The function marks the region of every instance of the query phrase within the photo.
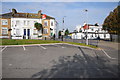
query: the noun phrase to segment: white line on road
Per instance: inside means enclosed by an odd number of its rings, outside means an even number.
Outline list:
[[[51,44],[57,47],[61,47],[57,45],[59,44]],[[67,48],[63,46],[62,46],[61,48]]]
[[[105,51],[106,50],[101,49],[108,58],[112,59],[116,59],[117,58],[113,58],[108,55]]]
[[[1,52],[7,48],[7,46],[5,46],[1,51]]]
[[[25,46],[22,46],[24,50],[26,50]]]
[[[41,48],[46,49],[48,48],[42,47],[44,46],[39,45]]]
[[[9,64],[9,66],[12,66],[12,64]]]
[[[62,48],[66,48],[64,47],[62,46]]]

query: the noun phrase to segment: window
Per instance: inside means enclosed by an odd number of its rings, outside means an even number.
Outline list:
[[[94,31],[94,29],[90,29],[93,31]]]
[[[48,34],[48,29],[45,28],[43,32],[44,34]]]
[[[20,36],[20,30],[18,29],[16,29],[16,36]]]
[[[8,25],[8,20],[2,20],[2,25]]]
[[[90,36],[93,37],[93,34]]]
[[[82,32],[81,28],[80,27],[79,32]]]
[[[101,29],[98,29],[98,31],[101,31]]]
[[[97,37],[97,34],[95,32],[95,37]]]
[[[27,21],[27,25],[30,25],[30,21]]]
[[[17,25],[19,25],[19,21],[17,19],[16,24]]]
[[[6,27],[2,27],[2,34],[8,34],[8,28]]]
[[[51,26],[53,26],[53,20],[51,23]]]
[[[106,34],[104,34],[104,38],[106,38]]]
[[[27,25],[27,21],[24,21],[24,25]]]
[[[12,23],[12,27],[14,27],[14,24],[13,26],[14,22],[13,20]]]
[[[44,26],[48,26],[48,21],[44,21]]]
[[[34,21],[34,24],[38,22],[36,21]]]
[[[34,30],[34,34],[38,33],[37,32],[37,30]]]
[[[24,26],[26,23],[26,21],[24,21]]]

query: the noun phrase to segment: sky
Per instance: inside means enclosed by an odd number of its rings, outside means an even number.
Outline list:
[[[116,8],[118,4],[118,2],[29,2],[31,1],[27,2],[10,2],[4,1],[6,2],[2,2],[2,13],[7,13],[11,11],[10,9],[14,8],[19,12],[36,13],[40,10],[42,10],[42,13],[45,14],[46,14],[55,18],[58,23],[58,29],[60,30],[64,28],[64,29],[68,29],[67,28],[71,31],[74,31],[77,25],[83,25],[84,22],[86,22],[90,24],[94,24],[96,23],[103,24],[104,20],[114,8]],[[62,22],[63,18],[64,16],[64,18],[64,27]],[[89,11],[87,12],[83,11],[86,9]],[[12,0],[14,1],[16,0]],[[64,15],[65,16],[66,16],[65,18]]]

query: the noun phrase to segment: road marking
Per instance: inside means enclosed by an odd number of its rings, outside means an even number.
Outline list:
[[[49,44],[54,46],[56,47],[60,47],[56,44]]]
[[[46,49],[48,48],[42,47],[44,46],[39,45],[41,48]]]
[[[108,55],[105,51],[106,50],[101,49],[108,58],[112,59],[116,59],[117,58],[113,58]]]
[[[56,45],[58,44],[53,44],[54,46],[59,47],[61,46]],[[67,47],[63,47],[61,44],[62,48],[66,48]]]
[[[62,48],[66,48],[64,47],[62,46]]]
[[[22,46],[24,50],[26,50],[25,46]]]
[[[1,51],[1,52],[7,48],[7,46],[5,46]]]
[[[12,64],[9,64],[9,66],[12,66]]]

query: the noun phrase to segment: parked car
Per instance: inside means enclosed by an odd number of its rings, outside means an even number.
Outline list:
[[[63,38],[68,39],[72,39],[71,36],[66,36]]]

